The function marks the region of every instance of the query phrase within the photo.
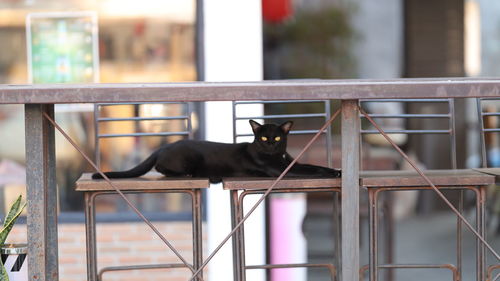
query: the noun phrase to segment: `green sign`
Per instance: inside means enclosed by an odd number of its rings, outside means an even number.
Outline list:
[[[81,13],[40,13],[28,15],[27,22],[28,62],[31,83],[86,83],[97,82],[98,72],[97,31],[97,22],[95,13],[89,12]]]

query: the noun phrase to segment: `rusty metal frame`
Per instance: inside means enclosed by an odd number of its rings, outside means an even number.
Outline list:
[[[46,120],[60,132],[70,143],[85,159],[103,178],[127,204],[153,231],[170,249],[182,262],[191,272],[195,272],[196,269],[188,263],[184,257],[173,246],[166,238],[130,201],[125,195],[123,191],[118,188],[97,166],[83,151],[66,133],[55,121],[53,117],[47,112],[42,112],[42,120]],[[202,280],[202,274],[196,276],[197,280]],[[95,272],[95,268],[91,268],[90,272]],[[198,262],[196,259],[194,262]],[[90,277],[95,275],[89,275]],[[56,268],[57,271],[57,265]]]
[[[246,266],[246,269],[250,270],[253,269],[263,269],[268,270],[273,269],[294,268],[298,268],[302,267],[307,268],[325,268],[328,270],[331,277],[331,281],[335,281],[336,280],[337,272],[336,267],[331,264],[327,264],[327,263],[323,264],[317,263],[319,264],[285,264],[273,265],[251,266]]]
[[[87,271],[87,281],[101,281],[103,273],[114,271],[133,270],[157,268],[157,265],[114,266],[104,267],[98,271],[97,268],[98,263],[97,254],[96,225],[96,216],[95,201],[98,196],[106,194],[117,194],[113,191],[84,191],[85,203],[85,217],[86,221],[85,225],[86,235]],[[142,192],[151,193],[184,193],[190,195],[192,204],[191,208],[193,217],[192,222],[193,263],[189,265],[194,269],[199,267],[203,260],[202,233],[201,194],[202,190],[198,189],[187,190],[185,189],[177,189],[159,190],[124,190],[123,193],[130,194],[137,194]],[[184,264],[163,264],[161,268],[184,268],[191,269]],[[202,281],[204,277],[200,274],[197,280]]]
[[[442,98],[447,97],[456,98],[491,97],[500,97],[500,81],[495,78],[424,78],[410,79],[383,80],[354,79],[346,80],[310,80],[306,81],[296,80],[245,82],[196,82],[174,83],[131,83],[109,84],[104,83],[88,84],[64,84],[58,85],[44,84],[22,85],[0,85],[0,102],[7,104],[42,104],[128,102],[198,101],[259,100],[299,100],[332,99],[347,100],[393,98]],[[141,91],[141,95],[136,94]]]
[[[236,101],[232,103],[233,121],[233,142],[236,143],[239,137],[244,137],[253,136],[253,134],[243,134],[238,132],[236,124],[237,120],[264,119],[262,120],[277,119],[286,119],[299,118],[303,119],[312,118],[322,118],[327,122],[331,116],[330,100],[286,100],[284,101]],[[237,114],[237,105],[258,104],[264,105],[269,104],[312,104],[310,103],[322,104],[323,112],[310,113],[288,114],[241,116]],[[305,267],[319,267],[311,263],[297,264],[271,264],[247,266],[245,262],[245,253],[244,224],[240,229],[232,238],[233,251],[234,277],[235,280],[246,280],[246,269],[261,269],[284,268]],[[337,224],[334,228],[335,233],[334,237],[335,249],[337,256],[335,264],[323,264],[319,266],[320,267],[334,268],[330,272],[332,281],[336,279],[336,269],[340,267],[340,222],[338,216],[338,195],[341,191],[339,187],[320,189],[303,188],[298,187],[274,190],[270,193],[290,193],[327,192],[334,192],[333,197],[333,210],[334,223]],[[232,227],[237,226],[243,216],[243,200],[246,195],[251,194],[263,194],[265,190],[245,190],[238,196],[238,190],[230,190],[231,216]],[[319,132],[325,136],[326,142],[327,163],[329,167],[332,167],[332,129],[329,125],[325,130],[293,130],[288,133],[291,135],[298,135],[315,134]]]
[[[370,281],[374,281],[378,280],[378,269],[382,268],[386,269],[397,268],[448,268],[452,270],[455,281],[461,280],[461,262],[462,256],[461,247],[457,247],[457,265],[451,268],[449,264],[430,264],[426,265],[418,264],[390,264],[380,265],[378,262],[378,209],[377,198],[379,194],[385,191],[423,190],[432,190],[432,187],[419,186],[417,187],[367,187],[369,196],[369,255],[369,260]],[[457,191],[470,190],[476,194],[476,231],[484,237],[485,231],[485,196],[487,186],[439,186],[439,190],[459,190]],[[485,252],[478,238],[477,240],[476,247],[477,262],[476,267],[476,280],[481,281],[483,277],[485,262]],[[460,232],[457,228],[457,242],[460,238]]]
[[[382,264],[377,266],[380,269],[420,269],[424,268],[443,269],[449,269],[452,274],[452,281],[458,281],[460,280],[459,276],[459,272],[456,266],[455,266],[451,264],[439,264],[441,265],[435,264],[400,264],[396,265],[392,264]],[[369,270],[369,265],[364,265],[360,270],[360,281],[364,280],[365,275],[364,277],[365,272]]]
[[[479,126],[479,132],[481,151],[480,149],[481,159],[481,168],[488,168],[487,146],[486,141],[486,133],[500,133],[500,128],[485,128],[484,119],[486,117],[494,116],[496,117],[500,117],[500,112],[487,112],[483,111],[483,101],[500,101],[500,98],[476,98],[476,106],[478,118]],[[487,268],[486,281],[494,281],[500,279],[500,272],[492,279],[493,271],[500,268],[500,264],[496,263],[498,264],[491,265]],[[492,195],[493,197],[498,197],[498,192],[496,189]],[[485,263],[487,262],[485,259]]]
[[[413,168],[428,184],[430,189],[436,193],[456,215],[459,220],[463,222],[472,233],[476,236],[478,245],[478,255],[476,259],[477,267],[477,275],[478,281],[482,280],[484,272],[485,256],[484,246],[495,256],[497,260],[500,260],[500,256],[487,242],[484,237],[484,207],[483,209],[478,205],[477,207],[479,215],[477,217],[478,231],[465,219],[459,210],[453,206],[453,205],[422,171],[392,140],[364,110],[359,106],[360,111],[366,118],[384,137],[393,147]],[[377,278],[376,273],[376,262],[370,262],[370,280],[374,281]],[[481,187],[480,192],[481,195],[477,201],[484,205],[485,190]],[[375,256],[371,256],[373,260]],[[370,238],[373,238],[372,234]]]
[[[246,279],[245,269],[261,269],[284,268],[311,267],[325,267],[329,269],[331,280],[334,281],[337,279],[337,269],[340,265],[338,255],[334,264],[323,264],[303,263],[299,264],[295,263],[287,264],[275,264],[253,265],[246,265],[245,258],[245,252],[244,223],[233,237],[233,260],[234,268],[237,268],[234,280],[245,281]],[[230,190],[231,204],[231,216],[232,226],[234,227],[239,224],[243,217],[244,202],[244,198],[248,195],[262,194],[266,190],[245,190],[238,194],[238,190]],[[309,188],[298,188],[282,188],[273,190],[269,193],[299,193],[322,192],[331,192],[336,194],[341,192],[341,187]],[[338,242],[337,237],[334,237],[336,243],[335,249],[339,254],[340,246]],[[334,217],[333,219],[338,223],[338,218]],[[336,200],[336,196],[331,199]],[[335,210],[332,215],[336,214]]]
[[[407,129],[391,130],[383,130],[385,134],[405,134],[409,135],[414,134],[444,134],[448,135],[449,141],[449,148],[451,169],[457,169],[456,152],[455,108],[454,103],[454,99],[449,98],[443,99],[380,99],[360,100],[359,104],[361,108],[363,103],[391,103],[395,102],[404,103],[415,103],[432,104],[443,103],[447,105],[447,113],[431,114],[423,114],[419,113],[415,114],[368,114],[373,119],[403,119],[405,120],[418,118],[435,119],[448,119],[448,124],[446,129],[423,129],[411,130]],[[457,262],[458,274],[461,279],[462,271],[462,227],[461,220],[457,219]],[[388,256],[387,263],[392,263],[392,246],[393,232],[386,236],[386,252]],[[369,212],[369,230],[370,234],[378,232],[377,228],[378,224],[376,220],[377,213],[373,214]],[[373,193],[373,188],[368,190],[369,194],[369,210],[373,211],[373,206],[378,204],[377,197],[378,192]],[[374,265],[370,261],[370,280],[374,280],[378,279],[378,267]],[[459,188],[458,208],[459,212],[463,214],[463,190]],[[375,260],[378,265],[378,246],[374,249],[370,246],[370,260]],[[362,129],[359,134],[380,134],[380,131],[376,129],[370,129],[366,130]],[[391,214],[386,214],[387,221],[389,230],[393,228],[394,223]],[[388,271],[388,280],[393,280],[393,276],[392,271]],[[366,118],[364,114],[360,114],[360,118]],[[378,244],[378,240],[373,242]]]
[[[494,281],[498,280],[499,277],[500,279],[500,273],[498,273],[492,280],[493,273],[495,270],[500,269],[500,264],[495,264],[497,265],[493,265],[489,266],[487,270],[486,281]]]
[[[169,269],[186,268],[184,264],[180,263],[176,264],[163,264],[143,265],[121,266],[111,267],[107,267],[100,270],[98,276],[98,280],[103,280],[102,278],[104,274],[108,272],[119,271],[139,270],[158,269]]]
[[[31,279],[58,281],[57,264],[57,242],[52,234],[57,230],[55,211],[55,206],[49,203],[55,192],[53,181],[54,177],[53,136],[54,127],[44,119],[44,113],[51,113],[54,104],[77,103],[176,101],[280,100],[325,99],[342,99],[342,150],[354,158],[358,158],[359,137],[359,111],[355,105],[358,99],[391,98],[455,98],[500,97],[500,79],[476,78],[429,78],[421,79],[371,80],[328,80],[306,81],[277,81],[230,83],[199,83],[117,84],[28,85],[0,85],[0,104],[26,104],[26,130],[27,162],[30,169],[27,182],[28,198],[32,207],[28,207],[28,237],[39,236],[30,241],[29,274]],[[359,203],[359,159],[350,159],[344,155],[342,162],[343,169],[342,188],[343,197],[342,206],[343,232],[357,230],[359,210],[355,203]],[[352,237],[343,237],[342,281],[353,281],[359,279],[358,266],[359,250],[358,246],[359,236],[354,232]],[[498,261],[499,255],[488,244],[487,249],[492,251]],[[482,244],[486,243],[485,238],[478,236]],[[439,190],[433,188],[442,199]],[[467,227],[475,232],[472,227],[466,223]],[[451,210],[457,210],[451,205]],[[462,215],[458,218],[465,220]]]

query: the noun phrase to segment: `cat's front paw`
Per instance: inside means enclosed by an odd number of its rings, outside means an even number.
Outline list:
[[[341,175],[342,173],[340,169],[339,170],[335,170],[334,176],[337,178],[341,178]]]

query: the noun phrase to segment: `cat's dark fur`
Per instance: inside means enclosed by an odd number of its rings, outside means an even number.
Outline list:
[[[269,124],[261,125],[255,121],[249,120],[256,139],[251,143],[244,143],[232,144],[190,140],[183,140],[164,145],[136,167],[126,171],[104,173],[110,178],[127,178],[138,177],[145,174],[153,168],[168,177],[200,177],[209,178],[212,183],[220,182],[225,177],[278,177],[294,159],[286,152],[287,142],[287,136],[293,123],[289,121],[279,125]],[[287,174],[288,177],[340,177],[342,173],[338,170],[314,165],[296,163]],[[95,180],[103,177],[97,173],[91,177]]]

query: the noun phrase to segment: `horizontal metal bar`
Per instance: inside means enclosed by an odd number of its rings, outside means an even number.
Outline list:
[[[317,81],[285,80],[278,81],[272,80],[252,82],[195,82],[173,83],[127,83],[111,84],[101,83],[79,84],[41,84],[19,85],[0,85],[0,104],[47,104],[70,103],[163,102],[213,101],[298,100],[317,100],[336,99],[345,100],[366,99],[425,99],[499,97],[500,79],[496,78],[404,78],[391,80],[321,80]]]
[[[481,115],[484,116],[500,116],[500,112],[482,112]]]
[[[320,267],[333,268],[335,267],[331,264],[270,264],[266,265],[249,265],[244,267],[247,269],[268,269],[281,268],[300,267]]]
[[[416,102],[429,103],[440,103],[449,102],[449,99],[372,99],[368,100],[362,99],[361,98],[360,103],[371,102],[411,102],[418,103]]]
[[[272,269],[296,268],[323,268],[328,270],[332,281],[336,280],[336,274],[337,270],[333,264],[311,264],[303,263],[301,264],[277,264],[257,265],[245,266],[245,269],[263,269],[267,270]]]
[[[289,135],[299,135],[314,134],[318,132],[318,130],[298,130],[296,131],[290,131]],[[236,137],[245,137],[254,136],[254,134],[236,134]],[[321,132],[324,133],[326,133],[326,131]]]
[[[234,119],[239,120],[262,119],[274,119],[295,118],[314,118],[327,117],[327,113],[313,113],[309,114],[291,114],[271,115],[255,116],[241,117],[237,117]]]
[[[451,114],[369,114],[370,117],[375,118],[451,118]],[[366,118],[365,116],[361,115],[359,117]]]
[[[188,222],[192,220],[192,216],[191,211],[168,212],[156,211],[154,212],[143,212],[146,217],[151,221],[176,221],[183,221]],[[96,222],[101,223],[133,222],[137,222],[142,221],[134,212],[128,211],[127,212],[107,213],[102,213],[96,214]],[[85,217],[83,213],[79,212],[68,212],[62,211],[58,216],[58,223],[85,223]],[[26,217],[20,217],[16,223],[25,224],[26,222]]]
[[[149,265],[140,265],[118,266],[113,266],[105,267],[100,270],[98,274],[99,277],[98,280],[102,280],[102,276],[107,272],[121,271],[140,270],[164,269],[181,268],[185,268],[189,270],[184,264],[151,264]]]
[[[384,130],[385,133],[390,134],[451,134],[451,130]],[[377,130],[361,130],[360,132],[363,134],[379,134],[381,133]]]
[[[235,105],[246,104],[287,104],[306,103],[318,103],[327,101],[325,100],[291,100],[289,101],[235,101]]]
[[[185,136],[189,135],[189,132],[163,132],[161,133],[141,133],[121,134],[103,134],[96,136],[99,138],[107,138],[126,137],[135,137],[154,136]]]
[[[158,101],[160,102],[127,102],[109,103],[99,103],[95,105],[100,106],[107,106],[124,105],[136,105],[155,104],[173,104],[184,105],[188,103],[184,102],[164,102]]]
[[[484,132],[500,132],[500,128],[486,128],[488,129],[483,129]]]
[[[437,268],[450,269],[455,270],[456,268],[454,265],[450,264],[384,264],[382,265],[378,265],[378,267],[384,269],[403,268],[409,269],[432,268]]]
[[[500,101],[500,98],[478,98],[482,101]]]
[[[175,120],[186,120],[190,117],[186,116],[176,116],[174,117],[137,117],[117,118],[101,118],[97,119],[98,122],[102,122],[119,121],[156,121]]]

